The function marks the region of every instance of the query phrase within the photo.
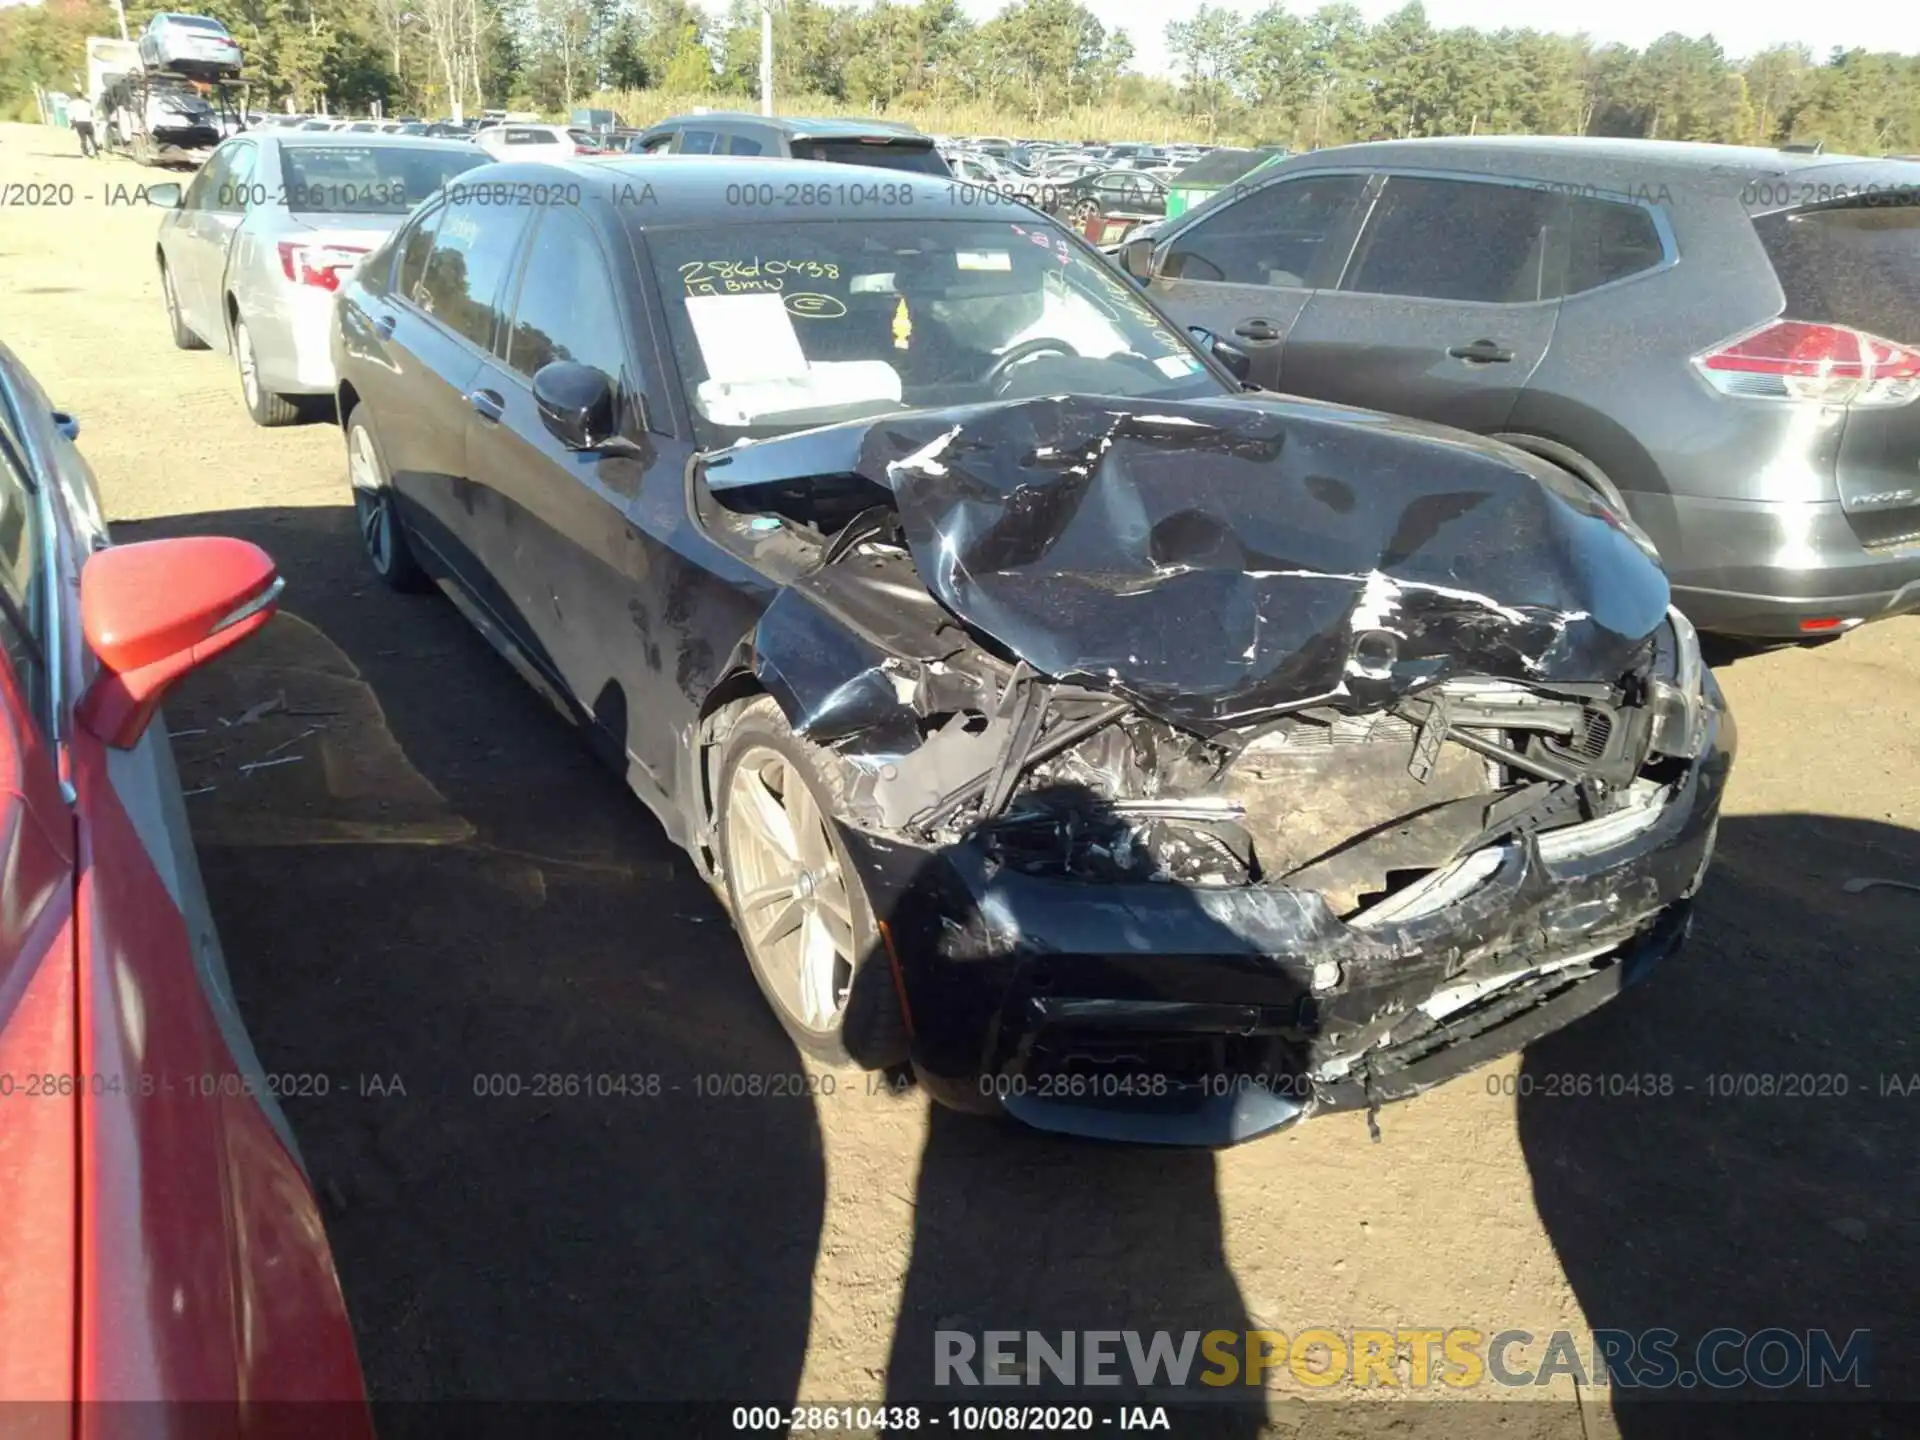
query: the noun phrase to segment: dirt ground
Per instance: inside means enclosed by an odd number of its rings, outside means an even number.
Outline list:
[[[112,186],[157,178],[121,160],[82,162],[64,133],[0,126],[0,182],[73,184],[72,204],[0,209],[0,332],[81,428],[120,539],[215,531],[259,540],[289,577],[283,619],[183,692],[169,711],[208,884],[243,1008],[268,1071],[331,1076],[331,1094],[287,1103],[319,1192],[375,1396],[875,1401],[931,1367],[933,1329],[1473,1327],[1483,1331],[1663,1327],[1872,1331],[1877,1394],[1916,1394],[1901,1365],[1920,1331],[1920,1087],[1915,1025],[1920,893],[1842,888],[1855,876],[1920,882],[1920,618],[1888,622],[1824,647],[1741,656],[1719,670],[1740,722],[1741,753],[1691,947],[1661,975],[1566,1032],[1380,1116],[1379,1144],[1361,1116],[1335,1116],[1221,1155],[1100,1149],[930,1111],[922,1096],[874,1094],[853,1074],[813,1098],[707,1098],[698,1076],[796,1073],[799,1063],[758,996],[727,920],[653,821],[442,598],[392,595],[372,580],[356,550],[339,432],[326,421],[270,432],[248,422],[229,360],[170,347],[152,258],[157,211],[107,203]],[[1505,1410],[1503,1434],[1682,1433],[1672,1408],[1558,1380],[1530,1394],[1568,1402]],[[550,1100],[482,1096],[488,1076],[547,1073],[659,1075],[658,1095]],[[1582,1095],[1563,1076],[1671,1075],[1670,1095]],[[1827,1075],[1814,1097],[1740,1095],[1740,1076]],[[1314,1419],[1377,1434],[1384,1415],[1319,1406]]]

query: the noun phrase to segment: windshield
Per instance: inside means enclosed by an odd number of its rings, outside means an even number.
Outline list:
[[[282,169],[288,209],[299,214],[403,215],[452,177],[489,160],[485,154],[395,145],[289,145],[282,147]]]
[[[1185,336],[1153,311],[1123,277],[1048,222],[890,219],[648,232],[683,382],[703,445],[711,446],[904,410],[1067,393],[1173,399],[1216,396],[1227,391]]]

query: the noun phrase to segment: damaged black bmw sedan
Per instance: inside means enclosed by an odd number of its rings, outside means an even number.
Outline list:
[[[1048,219],[938,180],[832,166],[707,159],[488,166],[428,203],[342,287],[334,343],[354,500],[370,563],[396,588],[438,586],[603,749],[728,905],[754,975],[794,1041],[818,1059],[912,1069],[942,1101],[1069,1133],[1179,1144],[1231,1144],[1313,1113],[1405,1097],[1568,1023],[1676,951],[1709,859],[1735,735],[1723,698],[1644,538],[1569,474],[1532,455],[1436,426],[1241,389],[1225,347],[1202,350],[1089,249]]]

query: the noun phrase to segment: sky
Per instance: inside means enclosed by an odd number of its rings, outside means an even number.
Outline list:
[[[1777,0],[1609,0],[1603,5],[1559,5],[1532,0],[1424,0],[1429,20],[1436,28],[1467,26],[1488,30],[1510,27],[1569,33],[1583,30],[1601,43],[1618,42],[1639,48],[1673,29],[1692,36],[1710,34],[1736,59],[1775,43],[1805,43],[1820,60],[1835,46],[1907,53],[1920,52],[1920,4],[1913,0],[1877,0],[1790,6]],[[1171,68],[1163,35],[1167,22],[1191,17],[1201,0],[1082,0],[1105,25],[1127,29],[1136,49],[1135,69],[1162,75]],[[1356,0],[1370,23],[1398,9],[1405,0]],[[962,0],[965,10],[976,19],[988,18],[1002,8],[1002,0]],[[1266,0],[1215,0],[1246,16],[1264,7]],[[1290,0],[1287,8],[1298,14],[1310,13],[1322,0]]]

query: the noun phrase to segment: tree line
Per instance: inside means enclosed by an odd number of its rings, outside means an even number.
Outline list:
[[[1210,4],[1164,27],[1176,72],[1168,79],[1136,73],[1130,35],[1104,26],[1079,0],[1015,0],[978,23],[954,0],[872,0],[860,6],[778,0],[775,17],[775,93],[783,109],[831,109],[1040,135],[1094,138],[1093,126],[1132,125],[1128,138],[1182,137],[1311,147],[1361,139],[1470,133],[1569,133],[1765,144],[1823,141],[1829,150],[1876,154],[1920,151],[1920,56],[1848,50],[1817,58],[1801,45],[1778,45],[1740,59],[1710,38],[1671,33],[1640,49],[1547,30],[1434,28],[1418,0],[1372,24],[1351,3],[1296,9],[1275,3],[1248,18]],[[203,0],[201,9],[226,23],[244,47],[252,102],[265,107],[438,116],[488,105],[553,113],[616,95],[629,110],[662,111],[694,103],[750,106],[758,90],[760,0],[738,0],[716,15],[687,0]],[[45,0],[0,10],[0,115],[31,119],[33,87],[71,90],[84,68],[82,38],[117,32],[107,0]],[[132,0],[128,25],[142,26],[160,3]]]

